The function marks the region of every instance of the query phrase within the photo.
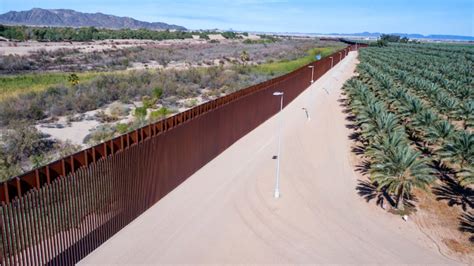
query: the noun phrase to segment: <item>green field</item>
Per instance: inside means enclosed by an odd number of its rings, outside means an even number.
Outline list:
[[[339,50],[344,48],[346,46],[334,46],[330,47],[326,47],[316,48],[312,49],[307,52],[307,56],[293,60],[287,61],[286,60],[282,61],[267,63],[252,67],[254,71],[258,73],[269,74],[279,74],[288,73],[314,61],[315,56],[319,54],[323,57],[325,57]]]
[[[41,91],[49,87],[56,85],[62,85],[60,84],[68,85],[68,77],[71,73],[39,73],[35,74],[16,75],[8,76],[4,76],[0,77],[0,100],[3,100],[9,97],[15,96],[19,94],[24,93],[35,91]],[[99,73],[95,72],[86,72],[82,73],[78,73],[79,78],[79,82],[87,81],[99,75]]]

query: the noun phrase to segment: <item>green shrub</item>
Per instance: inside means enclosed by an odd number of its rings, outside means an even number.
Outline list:
[[[121,134],[127,133],[129,130],[129,125],[124,123],[117,123],[115,127],[117,132]]]
[[[163,118],[162,114],[158,111],[160,110],[156,110],[151,112],[150,113],[149,119],[151,122],[155,122]]]
[[[146,109],[151,108],[156,104],[156,100],[158,99],[154,98],[153,98],[149,96],[143,96],[142,99],[143,107],[148,108]]]
[[[197,105],[198,103],[197,99],[191,99],[187,101],[186,100],[185,104],[184,104],[186,108],[191,108]]]
[[[200,39],[209,40],[210,39],[208,35],[209,34],[204,33],[200,33],[199,36]]]
[[[129,113],[130,109],[126,106],[123,104],[119,102],[114,102],[109,106],[109,110],[111,115],[117,117],[127,116]]]
[[[152,92],[152,96],[157,99],[157,100],[161,98],[163,94],[163,89],[161,87],[158,87],[154,88]]]
[[[224,38],[229,39],[234,39],[238,38],[238,36],[235,32],[229,31],[225,32],[224,32],[221,34]]]
[[[102,123],[107,123],[114,122],[118,120],[118,117],[113,115],[107,115],[104,111],[100,110],[100,111],[96,113],[95,117],[97,120],[98,121]]]
[[[69,75],[68,78],[68,82],[73,86],[75,86],[79,84],[79,78],[77,74],[73,73]]]
[[[140,107],[137,107],[134,111],[134,116],[138,118],[145,118],[147,114],[147,108],[144,106]]]
[[[110,139],[114,137],[115,132],[115,128],[109,125],[100,125],[95,129],[88,135],[85,137],[84,142],[86,143],[93,144],[97,144]]]

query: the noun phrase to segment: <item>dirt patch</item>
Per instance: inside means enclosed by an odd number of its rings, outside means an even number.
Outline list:
[[[472,252],[472,248],[470,248],[454,239],[443,239],[442,242],[449,248],[455,252],[463,254],[467,254],[471,252]]]
[[[28,55],[42,50],[49,51],[55,51],[61,49],[76,49],[81,52],[90,53],[90,52],[125,48],[138,46],[157,45],[161,45],[170,46],[178,44],[186,45],[205,42],[204,40],[196,39],[172,40],[164,40],[160,41],[150,40],[141,40],[129,39],[123,40],[117,39],[119,40],[110,40],[82,42],[38,42],[34,41],[18,42],[0,42],[0,55]]]
[[[412,217],[422,232],[429,236],[439,247],[441,252],[447,256],[457,258],[465,262],[470,262],[474,261],[474,245],[470,242],[468,233],[464,233],[459,230],[459,218],[463,212],[461,208],[457,206],[450,207],[446,203],[438,201],[432,193],[428,191],[415,190],[414,193],[418,201],[418,211]]]
[[[220,40],[218,41],[226,40],[221,34],[209,34],[208,36],[210,40]]]

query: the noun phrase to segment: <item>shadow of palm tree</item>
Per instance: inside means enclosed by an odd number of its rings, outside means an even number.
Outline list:
[[[356,121],[357,118],[358,117],[352,114],[351,115],[347,115],[346,118],[347,121],[352,121],[350,122]]]
[[[370,168],[371,164],[370,161],[366,160],[365,160],[360,163],[361,164],[356,165],[355,170],[364,175],[369,173]]]
[[[349,129],[354,130],[360,129],[360,127],[358,125],[350,123],[351,124],[346,124],[345,127]],[[360,133],[354,132],[355,134],[359,134],[360,136]]]
[[[441,178],[443,184],[432,189],[433,193],[435,194],[438,201],[447,201],[448,206],[452,206],[456,205],[461,206],[465,212],[468,208],[474,208],[474,192],[471,188],[462,186],[458,181],[446,175]]]
[[[353,146],[351,149],[351,151],[357,155],[362,155],[364,154],[366,149],[365,148],[364,146],[360,145],[355,145],[357,146]]]
[[[358,195],[362,197],[368,202],[375,199],[376,201],[376,205],[383,207],[384,203],[386,202],[390,204],[392,206],[394,206],[394,202],[390,196],[385,190],[381,189],[378,188],[377,185],[367,181],[358,180],[358,184],[356,188]]]
[[[346,97],[342,97],[340,98],[336,101],[340,103],[340,106],[345,107],[349,106],[348,102]]]
[[[342,108],[343,106],[342,113],[346,114],[350,114],[352,113],[351,109],[347,106],[345,105],[341,105]]]
[[[460,221],[459,226],[459,230],[463,232],[466,232],[471,234],[471,237],[469,238],[470,242],[474,243],[474,213],[472,212],[467,212],[460,216],[459,221]]]
[[[447,176],[449,176],[446,178],[450,178],[449,175],[451,175],[451,176],[455,174],[455,171],[439,160],[433,160],[431,164],[431,168],[432,166],[436,171],[440,173],[440,179],[444,179],[446,175]]]
[[[348,136],[350,140],[359,141],[361,137],[361,133],[359,132],[353,132]]]
[[[410,212],[412,212],[416,211],[416,207],[415,203],[418,202],[418,198],[414,195],[410,193],[409,194],[404,196],[404,205],[406,209],[410,210]]]
[[[421,146],[423,140],[414,130],[409,127],[406,127],[407,136],[409,140],[415,143],[416,144],[414,145]]]
[[[343,108],[342,112],[346,114],[351,113],[352,111],[349,104],[346,99],[338,99],[337,101],[339,102],[339,106]]]

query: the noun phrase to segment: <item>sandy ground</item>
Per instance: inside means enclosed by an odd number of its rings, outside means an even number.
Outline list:
[[[127,68],[128,71],[133,70],[156,69],[175,70],[186,70],[192,68],[206,68],[218,66],[224,66],[224,67],[233,65],[234,64],[226,60],[224,61],[220,59],[214,59],[208,64],[202,64],[185,62],[181,62],[171,61],[166,67],[153,60],[149,62],[145,63],[139,62],[133,62],[130,67]],[[248,65],[256,65],[256,62],[251,61],[246,64]],[[228,57],[229,60],[239,60],[236,58]]]
[[[57,122],[50,124],[39,124],[34,126],[41,132],[50,135],[54,139],[56,139],[65,142],[70,142],[71,144],[83,146],[83,141],[86,136],[96,127],[101,124],[98,121],[93,119],[89,120],[76,121],[69,124],[67,122],[67,116],[59,117]],[[98,110],[96,110],[84,113],[87,116],[93,117]],[[59,128],[53,127],[50,126],[55,124],[63,126]]]
[[[0,55],[27,55],[36,52],[40,50],[53,51],[61,49],[76,49],[82,52],[89,52],[113,49],[118,49],[138,46],[157,45],[167,47],[179,44],[191,44],[207,42],[207,41],[196,36],[193,35],[193,39],[160,40],[162,41],[154,40],[119,39],[111,40],[105,40],[85,42],[44,42],[30,41],[22,42],[0,41]],[[234,41],[225,39],[221,34],[210,34],[209,36],[210,40],[216,40],[228,42]],[[242,36],[243,39],[248,39],[257,40],[261,37],[250,33],[249,36]]]
[[[38,42],[34,41],[20,42],[0,41],[0,55],[27,55],[40,50],[53,51],[61,49],[76,49],[82,52],[89,52],[123,48],[139,46],[154,45],[170,46],[178,44],[186,44],[207,42],[205,40],[197,39],[171,40],[164,40],[160,41],[150,40],[139,40],[131,39],[123,40],[120,39],[116,40],[108,40],[84,42]]]
[[[77,114],[72,118],[76,118],[79,121],[68,122],[68,116],[61,116],[52,122],[43,122],[39,123],[35,126],[39,131],[48,135],[53,139],[85,147],[91,144],[84,142],[86,137],[100,126],[111,126],[119,123],[126,124],[131,124],[135,121],[134,111],[137,105],[139,107],[143,106],[143,102],[138,101],[131,104],[125,104],[118,102],[114,102],[129,110],[127,115],[120,115],[116,121],[107,123],[103,122],[97,119],[96,115],[100,112],[110,116],[115,116],[111,112],[111,106],[114,104],[109,104],[108,106],[90,111],[81,114]],[[199,96],[183,99],[177,101],[182,107],[178,108],[178,112],[182,112],[206,101],[202,95]],[[146,119],[149,119],[151,112],[156,111],[163,107],[160,103],[153,108],[147,109]],[[169,109],[173,114],[175,109]],[[202,93],[206,93],[207,90],[202,90]],[[79,120],[77,116],[83,116]]]
[[[210,40],[217,40],[221,41],[222,40],[227,40],[220,34],[209,34],[208,36]]]
[[[356,194],[357,177],[350,162],[350,148],[349,131],[339,101],[342,83],[353,74],[356,63],[356,53],[352,51],[348,57],[320,79],[283,110],[284,124],[281,161],[281,198],[273,198],[276,161],[271,158],[276,153],[277,141],[278,116],[273,117],[243,138],[197,172],[186,181],[83,260],[79,264],[101,264],[232,263],[260,264],[267,263],[346,263],[357,264],[380,263],[453,264],[457,262],[440,254],[430,239],[420,231],[412,221],[405,222],[398,217],[375,208]],[[311,120],[307,120],[303,107],[309,108]]]

